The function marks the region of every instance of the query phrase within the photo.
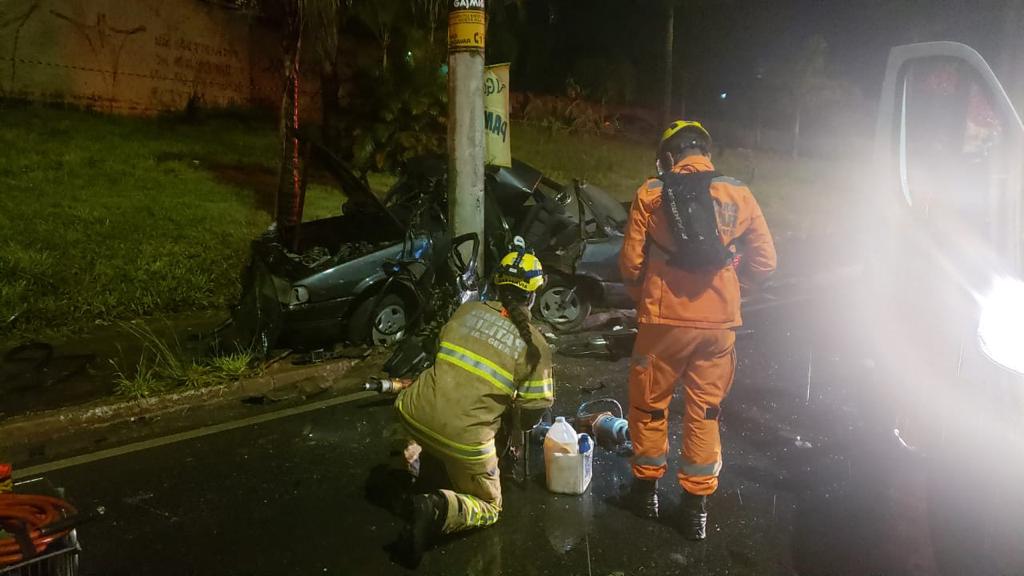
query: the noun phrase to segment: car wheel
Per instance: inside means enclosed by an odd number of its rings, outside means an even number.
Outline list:
[[[348,338],[352,343],[379,346],[389,346],[399,341],[406,335],[410,314],[404,299],[394,294],[390,294],[381,298],[373,296],[361,303],[351,317],[348,329]]]
[[[545,321],[557,330],[565,332],[576,330],[581,326],[589,315],[591,310],[591,305],[585,293],[574,284],[563,280],[552,280],[548,285],[544,286],[538,296],[535,308],[535,316],[539,319]]]

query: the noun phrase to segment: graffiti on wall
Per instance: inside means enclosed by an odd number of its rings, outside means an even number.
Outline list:
[[[252,38],[265,38],[274,32],[261,29],[254,35],[254,23],[238,14],[195,0],[139,0],[127,6],[116,0],[5,0],[9,5],[0,16],[0,96],[75,103],[108,111],[135,113],[149,113],[183,108],[193,100],[208,106],[243,106],[273,102],[280,97],[281,81],[275,62],[277,41],[253,43]]]
[[[17,72],[17,52],[22,30],[27,22],[39,7],[38,3],[32,3],[22,11],[6,18],[0,17],[0,34],[9,35],[11,39],[11,45],[10,54],[8,58],[10,69],[9,84],[13,85]],[[4,79],[0,75],[0,94],[5,94]]]
[[[203,88],[212,88],[234,94],[242,95],[249,89],[245,80],[248,75],[237,48],[228,43],[214,44],[164,32],[154,37],[155,52],[150,73],[152,77],[168,81],[151,88],[151,97],[162,107],[194,98],[203,99]]]
[[[101,12],[95,13],[93,22],[84,21],[52,9],[48,11],[54,18],[69,23],[75,34],[80,35],[85,42],[95,62],[94,68],[101,78],[107,90],[107,98],[112,104],[115,99],[115,91],[122,53],[129,39],[133,36],[147,31],[146,26],[142,25],[122,28],[108,25],[107,14]]]

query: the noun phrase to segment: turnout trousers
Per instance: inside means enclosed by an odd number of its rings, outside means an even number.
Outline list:
[[[489,526],[497,522],[501,509],[502,500],[497,457],[479,461],[468,461],[435,452],[425,446],[420,456],[419,477],[422,485],[438,489],[447,502],[447,517],[441,532],[448,534],[476,528]]]
[[[684,402],[683,430],[678,482],[686,492],[696,495],[711,495],[717,488],[722,461],[719,421],[720,406],[732,385],[735,369],[735,333],[728,329],[705,329],[654,324],[640,324],[629,375],[629,427],[634,449],[632,464],[633,475],[641,479],[657,479],[662,477],[667,469],[668,439],[668,409],[677,385],[681,384]]]

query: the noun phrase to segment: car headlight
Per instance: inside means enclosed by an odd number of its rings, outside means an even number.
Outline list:
[[[981,300],[978,334],[981,349],[994,362],[1017,373],[1024,374],[1024,282],[1015,278],[999,277],[993,281],[991,289]]]
[[[288,306],[295,306],[307,302],[309,298],[308,290],[303,286],[293,286],[290,292]]]

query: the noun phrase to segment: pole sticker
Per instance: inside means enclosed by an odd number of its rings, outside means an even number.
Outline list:
[[[448,23],[448,52],[483,52],[485,47],[486,25],[484,6],[484,0],[451,0]]]

